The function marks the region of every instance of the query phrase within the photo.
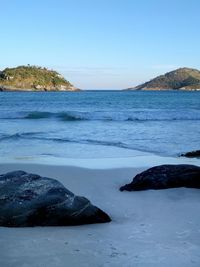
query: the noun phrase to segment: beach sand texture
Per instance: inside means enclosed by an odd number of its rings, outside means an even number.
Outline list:
[[[76,194],[85,196],[110,215],[112,219],[112,223],[79,226],[73,227],[46,227],[24,228],[10,228],[0,227],[0,267],[67,267],[92,266],[135,267],[140,266],[179,267],[200,266],[200,255],[199,251],[200,243],[200,207],[199,190],[184,188],[161,190],[152,190],[137,192],[120,192],[119,187],[132,180],[133,176],[145,168],[138,168],[91,169],[63,166],[53,166],[34,164],[1,164],[0,173],[16,170],[22,170],[58,179],[70,190]]]

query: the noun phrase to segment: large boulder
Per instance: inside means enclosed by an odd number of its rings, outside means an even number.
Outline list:
[[[96,223],[103,223],[111,221],[110,217],[100,209],[92,205],[89,200],[84,197],[76,196],[64,187],[61,183],[54,179],[39,176],[39,175],[27,173],[23,171],[16,171],[1,175],[0,176],[0,226],[18,227],[35,226],[55,226],[76,225]]]
[[[182,154],[181,155],[181,156],[191,158],[199,158],[200,156],[200,150],[194,150],[196,151],[192,151]]]
[[[192,165],[179,164],[181,165],[163,165],[154,167],[147,170],[139,174],[134,177],[132,182],[121,187],[119,191],[135,191],[151,189],[161,189],[181,187],[200,188],[200,167]]]

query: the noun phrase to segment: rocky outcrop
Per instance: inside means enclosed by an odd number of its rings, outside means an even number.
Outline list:
[[[23,171],[16,171],[1,175],[0,176],[0,226],[16,227],[39,226],[57,226],[76,225],[96,223],[103,223],[111,221],[110,217],[100,209],[92,205],[90,201],[84,197],[76,196],[64,187],[61,183],[54,179],[39,176],[39,175],[27,173]]]
[[[151,189],[161,189],[181,187],[200,188],[200,167],[192,165],[187,165],[181,164],[179,165],[163,165],[154,167],[147,170],[141,173],[136,175],[131,183],[121,187],[119,191],[135,191]]]
[[[181,155],[181,156],[191,158],[199,158],[200,156],[200,150],[195,150],[197,151],[192,151],[182,154]]]

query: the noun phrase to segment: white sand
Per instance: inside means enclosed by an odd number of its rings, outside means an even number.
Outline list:
[[[144,266],[161,267],[181,267],[200,266],[200,191],[196,189],[183,189],[153,190],[137,192],[119,192],[119,187],[132,180],[133,176],[142,169],[125,168],[106,170],[100,170],[71,167],[23,164],[1,164],[0,173],[20,169],[58,179],[70,190],[76,194],[85,196],[111,216],[113,221],[111,223],[70,227],[46,227],[24,228],[8,228],[0,227],[0,267],[79,267],[86,266],[97,267],[103,266],[130,267]]]

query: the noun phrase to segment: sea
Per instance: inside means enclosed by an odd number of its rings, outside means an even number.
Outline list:
[[[176,157],[185,152],[193,150],[200,149],[200,92],[194,91],[187,92],[181,91],[128,91],[106,90],[102,91],[88,90],[78,92],[0,92],[0,158],[15,159],[49,158],[64,159],[83,159],[114,158],[131,157],[136,152],[145,152],[155,154],[153,155]]]

